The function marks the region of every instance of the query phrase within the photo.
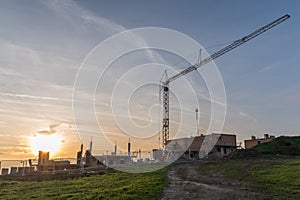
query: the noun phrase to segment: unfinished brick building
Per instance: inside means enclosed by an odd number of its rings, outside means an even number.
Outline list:
[[[197,159],[207,157],[217,157],[222,158],[227,156],[231,154],[237,148],[236,141],[236,135],[232,134],[223,134],[213,133],[209,135],[204,135],[188,138],[181,138],[168,141],[168,144],[166,148],[170,151],[175,152],[182,153],[185,158],[192,159]]]
[[[261,143],[269,142],[271,141],[276,137],[268,134],[264,134],[264,138],[256,138],[255,136],[251,136],[251,139],[247,140],[244,140],[245,148],[248,149],[257,145]]]

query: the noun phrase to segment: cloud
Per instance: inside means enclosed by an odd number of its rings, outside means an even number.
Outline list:
[[[248,118],[256,122],[257,122],[256,118],[255,118],[252,116],[248,114],[243,112],[239,112],[240,115],[244,117]]]
[[[50,124],[49,127],[51,131],[53,129],[54,131],[54,128],[58,127],[62,124],[60,123],[58,124]]]
[[[88,26],[95,28],[97,31],[104,32],[107,34],[113,34],[127,30],[126,29],[126,28],[106,18],[96,15],[89,11],[81,7],[75,2],[71,0],[66,0],[62,1],[58,0],[48,0],[50,1],[45,1],[46,5],[56,13],[60,16],[72,23],[75,23],[77,27],[78,26],[83,26],[84,29],[87,25]],[[81,23],[76,23],[79,21]]]
[[[54,129],[58,127],[62,124],[60,123],[58,124],[50,124],[49,126],[49,130],[47,130],[37,131],[37,133],[44,135],[51,135],[55,133],[56,133],[56,129]]]
[[[60,16],[77,26],[81,26],[83,30],[84,29],[91,28],[98,32],[103,33],[110,36],[111,35],[122,32],[128,30],[128,29],[121,25],[113,21],[98,15],[96,15],[92,12],[82,7],[72,0],[58,1],[60,0],[48,0],[50,1],[45,1],[46,5],[56,13]],[[165,60],[157,53],[149,49],[145,49],[147,56],[152,60],[153,60],[165,63]],[[147,46],[147,42],[140,36],[132,33],[130,39],[135,42],[137,47],[143,46]]]
[[[196,93],[199,99],[202,99],[207,101],[213,104],[220,105],[218,106],[226,107],[230,105],[227,103],[225,98],[223,99],[220,97],[215,97],[215,99],[213,99],[213,98],[209,96],[209,93],[201,91],[199,92],[200,91],[196,91]]]
[[[64,101],[68,101],[68,102],[72,100],[70,99],[58,98],[54,97],[38,96],[30,95],[26,94],[22,94],[8,93],[0,92],[0,95],[5,96],[16,97],[27,98],[36,99],[49,100]]]
[[[275,66],[270,65],[265,67],[264,67],[257,72],[262,73],[270,70]]]
[[[15,101],[23,102],[25,98],[28,100],[45,100],[71,102],[71,96],[73,79],[72,74],[75,76],[76,71],[74,67],[74,61],[62,57],[49,54],[44,54],[31,48],[9,43],[10,42],[4,42],[0,40],[0,84],[2,85],[0,92],[0,98],[4,100],[1,96],[8,97],[9,101]],[[58,95],[65,98],[57,98]]]
[[[5,128],[6,126],[6,122],[2,121],[0,121],[0,128]]]

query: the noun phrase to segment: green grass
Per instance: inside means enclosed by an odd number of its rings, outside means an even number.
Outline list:
[[[269,142],[263,143],[262,143],[249,149],[243,149],[235,151],[231,157],[232,158],[244,159],[245,158],[274,158],[275,155],[277,158],[281,158],[293,156],[300,156],[300,136],[282,136],[277,138]]]
[[[263,154],[280,155],[299,156],[300,156],[300,136],[289,137],[287,136],[281,136],[269,142],[265,143],[263,143],[252,148],[257,152]]]
[[[95,175],[78,179],[68,180],[45,181],[39,182],[28,182],[6,181],[0,181],[0,195],[1,199],[79,199],[152,199],[157,199],[159,195],[168,182],[166,175],[167,169],[165,168],[154,172],[138,174],[119,172],[118,171],[108,172],[103,175]]]
[[[265,187],[267,197],[273,199],[283,199],[285,197],[284,199],[299,199],[300,197],[300,160],[296,161],[286,162],[281,165],[276,165],[266,169],[262,169],[258,170],[252,172],[250,180],[253,180],[261,185]]]
[[[299,199],[300,195],[300,160],[286,160],[282,159],[274,160],[268,160],[261,159],[257,160],[239,160],[207,164],[202,170],[206,173],[219,173],[223,175],[228,178],[237,179],[248,182],[260,192],[264,195],[265,199],[284,200],[288,200]]]

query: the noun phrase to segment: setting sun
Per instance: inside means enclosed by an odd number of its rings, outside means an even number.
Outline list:
[[[48,135],[38,134],[32,138],[31,143],[32,151],[36,154],[40,151],[50,152],[50,155],[52,155],[58,152],[60,145],[61,141],[60,138],[57,133],[53,133],[55,134]]]

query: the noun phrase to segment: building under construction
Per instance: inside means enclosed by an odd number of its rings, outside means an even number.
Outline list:
[[[182,157],[186,159],[191,159],[191,160],[210,157],[219,158],[223,158],[228,156],[237,149],[236,137],[237,136],[233,134],[213,133],[209,135],[202,135],[194,137],[186,138],[180,138],[167,141],[165,150],[159,149],[153,149],[153,159],[161,161],[167,159],[168,155],[166,154],[171,154],[175,157]]]
[[[265,133],[263,138],[256,138],[256,136],[251,136],[251,139],[245,140],[244,139],[245,148],[248,149],[262,143],[269,142],[273,140],[274,138],[275,140],[275,136],[267,134],[266,135]]]

